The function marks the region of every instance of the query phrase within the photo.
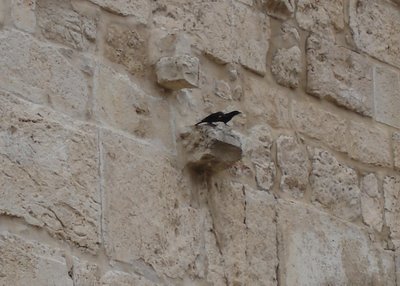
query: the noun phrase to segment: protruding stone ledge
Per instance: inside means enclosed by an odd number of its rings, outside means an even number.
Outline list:
[[[238,161],[242,158],[242,146],[241,141],[238,135],[233,134],[229,128],[224,127],[204,125],[204,126],[193,127],[190,131],[185,132],[180,135],[186,155],[186,166],[192,169],[210,172],[217,172],[228,168]]]

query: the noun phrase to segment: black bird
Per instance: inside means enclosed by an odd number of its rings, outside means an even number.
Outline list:
[[[220,111],[211,114],[206,117],[199,122],[194,125],[196,126],[202,123],[207,123],[213,125],[212,123],[220,121],[220,118],[225,115],[224,114],[224,113]]]
[[[226,126],[228,122],[235,116],[239,114],[241,114],[241,112],[239,111],[233,111],[228,113],[221,115],[223,116],[220,116],[218,120],[220,122],[224,122]]]

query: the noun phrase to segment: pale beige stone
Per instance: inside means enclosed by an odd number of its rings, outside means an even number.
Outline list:
[[[324,37],[331,38],[329,39],[334,40],[334,32],[343,30],[344,26],[344,0],[300,0],[297,2],[296,19],[300,27],[308,31],[310,31]]]
[[[347,149],[351,158],[361,161],[365,163],[380,166],[392,166],[391,153],[391,147],[388,133],[384,130],[377,127],[373,127],[369,124],[353,121],[348,124],[349,126],[347,140]]]
[[[392,141],[394,160],[394,167],[396,170],[400,170],[400,132],[394,132],[392,135]]]
[[[70,270],[69,269],[69,274],[72,274],[72,277],[74,284],[72,285],[77,286],[98,286],[99,284],[99,276],[100,270],[98,265],[93,263],[88,262],[80,259],[76,257],[72,257],[72,266]]]
[[[399,74],[397,71],[387,68],[376,66],[374,69],[374,91],[375,113],[374,118],[379,122],[381,122],[397,128],[400,128],[400,79]]]
[[[277,82],[282,85],[288,87],[292,88],[296,88],[299,83],[299,79],[302,67],[302,59],[301,52],[298,46],[294,46],[288,49],[278,49],[274,55],[272,61],[271,70],[274,77]]]
[[[220,80],[216,80],[215,83],[214,90],[214,94],[219,97],[226,100],[232,100],[232,94],[231,89],[229,85],[226,81]],[[241,96],[237,97],[235,98],[241,98],[239,97]]]
[[[288,18],[292,17],[295,9],[295,5],[294,0],[264,0],[266,10],[268,15],[284,20]]]
[[[357,48],[378,59],[394,66],[400,67],[400,20],[398,6],[396,6],[387,1],[366,0],[364,1],[351,0],[349,8],[350,20],[350,27],[353,39],[357,47]]]
[[[23,33],[11,30],[0,32],[0,86],[4,90],[19,94],[28,100],[38,103],[44,103],[49,102],[51,106],[60,111],[79,117],[85,117],[87,111],[88,97],[89,91],[88,86],[88,82],[84,75],[79,69],[74,67],[58,50],[50,46],[40,43],[30,36]]]
[[[310,102],[292,101],[292,116],[294,125],[297,131],[320,141],[330,147],[341,152],[347,152],[345,140],[346,136],[347,124],[346,120],[340,116],[321,108]]]
[[[10,0],[11,4],[11,16],[13,24],[19,29],[27,32],[34,33],[36,26],[36,17],[35,13],[36,5],[36,0]]]
[[[199,83],[199,59],[195,57],[187,55],[179,55],[181,56],[165,57],[161,58],[156,65],[157,83],[168,89],[175,90],[198,87]]]
[[[276,142],[277,146],[277,161],[282,174],[281,177],[280,188],[283,193],[286,193],[295,198],[302,198],[307,187],[308,183],[308,177],[310,170],[310,164],[305,147],[298,142],[295,137],[286,135],[280,135]]]
[[[88,0],[98,5],[104,9],[111,12],[124,16],[132,16],[139,21],[143,23],[147,23],[149,19],[151,11],[151,2],[146,0],[134,0],[136,1],[128,0]]]
[[[373,106],[372,93],[373,89],[372,78],[372,68],[367,59],[359,54],[343,47],[336,46],[332,42],[316,36],[310,36],[307,40],[307,92],[318,97],[332,100],[338,104],[363,115],[369,116],[373,116]]]
[[[361,208],[363,220],[366,224],[374,229],[379,232],[382,230],[383,222],[383,197],[381,192],[379,192],[378,180],[374,174],[369,174],[361,178],[361,186],[360,184],[361,192]]]
[[[38,285],[70,286],[74,285],[72,280],[67,273],[67,265],[61,251],[47,246],[34,241],[29,241],[19,236],[16,236],[8,232],[4,231],[0,233],[0,285],[4,285],[23,286],[30,285],[34,286]]]
[[[390,233],[390,237],[397,248],[400,246],[400,207],[398,203],[400,196],[400,176],[387,176],[384,178],[383,185],[384,201],[385,213],[384,215],[386,224],[389,228]]]
[[[388,254],[374,247],[366,233],[353,224],[349,224],[300,203],[293,203],[281,202],[278,206],[279,260],[280,261],[279,270],[280,286],[290,286],[294,285],[303,286],[338,285],[395,285],[394,274],[394,259],[387,258]]]
[[[101,279],[99,285],[104,286],[127,286],[131,285],[138,286],[155,286],[160,285],[162,284],[155,283],[149,280],[144,277],[139,276],[135,274],[123,272],[121,271],[111,270],[106,273]]]
[[[315,149],[312,153],[312,171],[310,176],[310,180],[312,191],[312,199],[313,203],[332,212],[336,216],[349,220],[354,220],[361,216],[360,190],[358,186],[358,180],[357,173],[351,168],[341,164],[337,160],[333,155],[328,152],[321,149]]]
[[[94,128],[81,123],[69,122],[69,118],[60,116],[46,109],[33,106],[4,93],[0,93],[0,151],[1,169],[0,184],[2,191],[2,199],[0,203],[0,213],[22,218],[29,224],[44,228],[52,235],[70,242],[79,247],[92,252],[97,251],[100,241],[100,196],[98,170],[99,165],[97,134]]]

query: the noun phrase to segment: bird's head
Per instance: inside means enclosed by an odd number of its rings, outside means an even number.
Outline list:
[[[241,114],[241,112],[236,110],[236,111],[229,112],[234,116],[240,114]]]

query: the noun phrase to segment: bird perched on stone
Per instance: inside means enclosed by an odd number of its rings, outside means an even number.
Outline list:
[[[220,122],[224,122],[225,124],[226,126],[228,122],[235,116],[239,114],[241,114],[241,112],[239,111],[231,111],[233,112],[226,113],[219,117],[218,121]]]
[[[221,116],[224,116],[224,113],[220,111],[211,114],[206,117],[199,122],[194,125],[196,126],[202,123],[205,123],[213,125],[212,123],[217,122],[218,122]]]

